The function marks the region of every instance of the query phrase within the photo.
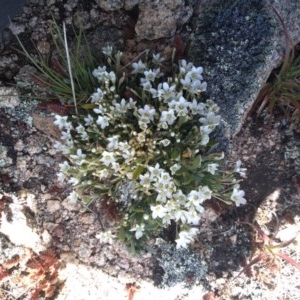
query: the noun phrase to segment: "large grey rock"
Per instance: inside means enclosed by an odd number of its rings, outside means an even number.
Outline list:
[[[295,43],[299,42],[300,38],[299,26],[294,25],[299,23],[300,13],[300,0],[278,1],[244,0],[228,0],[226,1],[218,1],[205,7],[201,6],[195,16],[196,29],[191,44],[188,57],[194,64],[203,66],[205,70],[205,78],[208,83],[207,95],[217,102],[220,107],[222,117],[227,123],[228,138],[237,133],[241,127],[246,116],[260,89],[267,79],[273,69],[280,63],[285,48],[283,28],[269,3],[275,2],[274,6],[286,24],[289,32]]]

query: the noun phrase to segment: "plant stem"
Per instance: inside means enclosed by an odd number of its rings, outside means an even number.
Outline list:
[[[66,55],[68,66],[68,70],[70,78],[71,85],[73,98],[75,109],[76,114],[78,117],[78,111],[76,98],[75,94],[75,90],[73,78],[71,66],[71,63],[69,55],[69,50],[67,41],[66,28],[65,23],[63,23],[63,28],[64,40]]]

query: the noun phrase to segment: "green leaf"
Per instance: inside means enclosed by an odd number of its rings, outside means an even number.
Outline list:
[[[196,156],[193,161],[191,167],[192,169],[196,169],[200,167],[201,166],[202,158],[200,154]]]
[[[143,171],[145,168],[143,166],[139,165],[136,169],[133,174],[133,180],[137,180],[139,176]]]
[[[171,153],[171,159],[175,160],[176,159],[180,156],[181,152],[182,151],[178,148],[175,148]]]

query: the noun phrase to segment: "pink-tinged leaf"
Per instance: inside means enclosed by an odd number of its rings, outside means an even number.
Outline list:
[[[297,262],[287,255],[281,252],[277,252],[276,255],[280,257],[292,265],[296,268],[300,270],[300,266]]]

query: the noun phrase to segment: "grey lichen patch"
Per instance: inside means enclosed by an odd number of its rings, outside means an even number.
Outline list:
[[[38,101],[34,100],[28,100],[30,101],[22,100],[17,107],[9,107],[5,108],[5,110],[8,114],[25,123],[31,127],[32,125],[32,118],[30,114],[32,111],[37,105]]]
[[[231,130],[231,134],[235,134],[241,125],[243,115],[254,100],[261,86],[267,78],[266,67],[270,65],[271,53],[274,49],[275,41],[278,37],[275,18],[266,7],[263,1],[257,0],[231,0],[227,1],[219,1],[205,10],[195,17],[196,28],[189,52],[189,60],[192,60],[194,64],[203,65],[205,72],[205,79],[208,83],[207,95],[220,105],[221,114]]]
[[[0,144],[0,168],[7,167],[11,165],[12,165],[13,161],[7,154],[8,154],[8,148]]]
[[[173,245],[166,243],[159,245],[161,253],[160,257],[157,259],[159,267],[164,271],[160,283],[161,286],[173,286],[180,283],[185,283],[188,285],[195,284],[199,284],[199,281],[203,278],[207,271],[207,267],[205,261],[201,258],[200,254],[196,253],[189,249],[181,248],[178,249]]]
[[[9,107],[13,108],[17,106],[19,103],[20,102],[17,91],[15,88],[7,87],[0,87],[0,108],[3,107]]]

